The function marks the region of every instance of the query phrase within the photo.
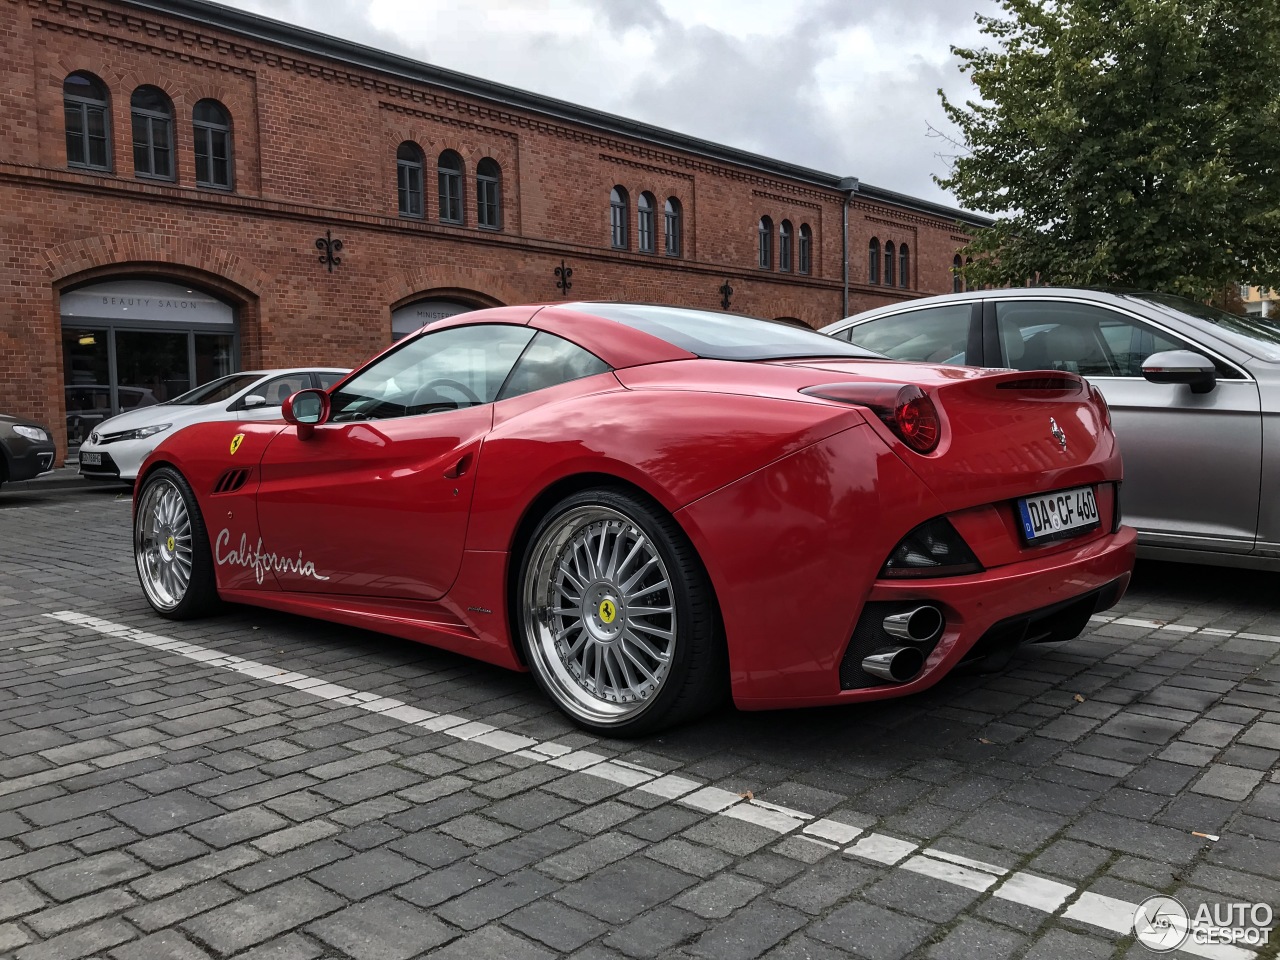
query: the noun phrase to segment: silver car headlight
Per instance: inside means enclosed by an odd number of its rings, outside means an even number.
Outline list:
[[[49,438],[48,432],[38,427],[23,425],[14,425],[12,429],[19,435],[29,440],[40,442],[46,442]]]
[[[123,431],[109,438],[117,440],[134,440],[148,438],[169,429],[172,424],[169,423],[151,425],[139,428],[133,430]]]

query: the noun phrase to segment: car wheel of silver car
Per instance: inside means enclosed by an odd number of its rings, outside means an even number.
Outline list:
[[[134,550],[136,567],[145,596],[155,612],[172,619],[186,619],[209,613],[217,604],[217,593],[208,538],[195,496],[185,478],[173,468],[163,467],[147,476],[137,498],[134,519]]]
[[[562,710],[581,726],[615,735],[640,735],[690,718],[719,703],[725,680],[725,658],[710,584],[693,547],[673,519],[654,504],[629,493],[601,488],[576,494],[560,502],[539,523],[528,543],[521,569],[516,613],[528,663],[539,683]]]

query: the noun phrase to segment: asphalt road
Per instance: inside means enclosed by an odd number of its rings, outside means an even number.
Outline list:
[[[915,698],[848,708],[747,714],[726,708],[698,723],[644,740],[612,743],[578,733],[551,708],[528,677],[376,634],[249,608],[233,608],[207,621],[173,624],[150,613],[135,579],[129,546],[129,501],[116,489],[47,488],[0,490],[0,957],[127,960],[244,957],[266,960],[551,957],[831,958],[1156,957],[1134,934],[1134,909],[1152,895],[1173,895],[1191,912],[1236,903],[1280,912],[1280,585],[1278,576],[1163,564],[1141,564],[1129,595],[1076,642],[1027,648],[1000,674],[956,677]],[[1198,945],[1191,936],[1175,956],[1276,957],[1277,945]]]

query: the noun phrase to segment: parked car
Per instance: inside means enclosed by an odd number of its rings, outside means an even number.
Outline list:
[[[84,442],[94,428],[111,416],[111,403],[110,386],[106,384],[82,384],[72,383],[65,386],[65,395],[68,445],[74,447]],[[136,408],[153,405],[158,402],[151,389],[133,386],[117,386],[116,394],[122,413]]]
[[[279,418],[283,399],[298,390],[315,387],[327,389],[350,371],[339,368],[293,368],[236,373],[207,383],[165,403],[150,403],[98,423],[78,450],[79,473],[90,479],[133,482],[144,459],[165,436],[193,423],[215,420],[257,420]]]
[[[56,459],[56,447],[48,428],[37,422],[0,413],[0,484],[30,479],[52,470]]]
[[[898,359],[1016,369],[1069,371],[1086,377],[1107,399],[1124,460],[1122,503],[1125,522],[1137,528],[1141,555],[1164,559],[1280,570],[1280,324],[1275,318],[1237,316],[1181,298],[1151,293],[1041,287],[970,292],[916,300],[868,311],[827,326],[824,333]]]
[[[1072,372],[1038,376],[893,362],[812,331],[748,317],[638,304],[574,303],[491,309],[453,317],[404,339],[329,392],[305,389],[283,402],[283,421],[198,423],[164,439],[144,464],[135,493],[134,555],[143,591],[154,611],[176,620],[207,613],[219,598],[333,620],[428,643],[533,674],[552,700],[578,724],[600,733],[637,734],[686,719],[714,704],[726,685],[747,709],[842,703],[903,695],[930,687],[961,661],[1000,653],[1023,641],[1070,639],[1125,591],[1133,561],[1134,531],[1118,525],[1114,501],[1121,463],[1100,396]]]

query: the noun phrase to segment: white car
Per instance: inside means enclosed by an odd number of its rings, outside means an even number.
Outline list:
[[[344,377],[350,370],[338,368],[295,368],[235,373],[207,383],[170,401],[134,409],[99,423],[79,449],[78,459],[80,475],[93,479],[133,482],[143,461],[165,437],[192,423],[221,420],[268,420],[280,417],[282,400],[300,390],[318,387],[326,390]]]

